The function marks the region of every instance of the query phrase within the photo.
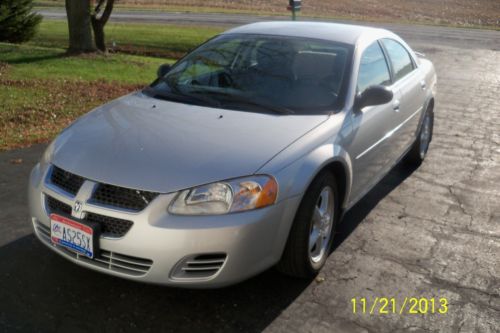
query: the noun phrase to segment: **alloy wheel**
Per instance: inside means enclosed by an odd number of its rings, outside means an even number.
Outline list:
[[[334,193],[331,187],[327,186],[322,189],[316,203],[313,214],[309,239],[309,256],[312,263],[318,263],[322,261],[327,251],[330,240],[334,217]]]

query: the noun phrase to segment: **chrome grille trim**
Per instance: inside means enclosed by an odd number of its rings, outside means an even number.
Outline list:
[[[223,264],[225,260],[226,259],[221,259],[219,260],[203,260],[203,263],[206,264]],[[200,262],[198,261],[187,261],[186,264],[189,265],[193,265],[200,264]]]
[[[34,222],[37,233],[49,242],[51,242],[50,239],[50,228],[41,223],[37,221]]]
[[[214,253],[212,254],[192,255],[181,260],[177,263],[172,271],[171,276],[174,279],[208,279],[214,277],[222,268],[227,259],[227,255],[223,253]]]
[[[193,272],[198,271],[209,272],[216,271],[221,267],[218,265],[214,266],[207,266],[199,267],[193,266],[189,267],[182,267],[182,270],[186,272]]]
[[[116,253],[101,249],[99,257],[92,259],[82,256],[63,247],[52,243],[50,237],[50,228],[34,219],[33,221],[36,232],[42,242],[53,248],[59,253],[78,261],[84,262],[90,265],[112,271],[121,273],[130,276],[137,277],[146,275],[153,263],[153,260],[129,256],[122,254]]]
[[[95,186],[90,193],[87,201],[88,205],[97,208],[107,209],[116,212],[121,212],[127,214],[138,213],[145,209],[160,193],[133,189],[97,182],[97,183],[66,171],[52,164],[47,174],[45,180],[45,187],[49,194],[59,200],[72,205],[72,202],[67,202],[74,200],[80,190],[84,187],[85,183],[91,182]],[[68,179],[68,184],[64,183],[64,179]]]
[[[135,212],[141,211],[147,207],[151,201],[155,199],[160,193],[146,191],[136,190],[107,184],[99,183],[89,202],[96,204],[128,210]]]
[[[133,226],[133,222],[127,219],[118,218],[86,211],[83,218],[80,220],[97,223],[101,225],[101,237],[112,239],[116,239],[124,237]],[[70,216],[72,210],[71,206],[49,195],[45,195],[45,210],[49,215],[52,213],[60,214]]]
[[[150,260],[146,260],[139,258],[122,255],[117,253],[109,254],[102,253],[101,256],[107,258],[112,259],[118,261],[124,262],[135,265],[140,266],[146,267],[150,266],[152,262]]]
[[[70,197],[68,193],[64,192],[50,183],[46,183],[43,192],[45,196],[49,196],[71,207],[73,207],[72,206],[74,202],[74,197]]]

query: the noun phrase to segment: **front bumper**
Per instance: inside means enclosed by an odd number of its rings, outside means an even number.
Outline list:
[[[133,227],[121,238],[111,238],[101,237],[99,242],[102,256],[93,260],[79,256],[63,248],[52,245],[50,241],[50,226],[49,211],[46,204],[47,195],[72,207],[75,199],[52,187],[45,181],[48,167],[39,164],[32,170],[29,188],[29,205],[35,233],[42,242],[54,251],[77,264],[91,269],[112,275],[137,281],[185,287],[220,287],[236,283],[252,276],[272,266],[280,259],[299,201],[299,197],[284,200],[272,206],[257,210],[233,214],[214,216],[177,216],[168,214],[166,208],[176,194],[160,195],[138,214],[112,208],[84,203],[84,211],[133,221]]]

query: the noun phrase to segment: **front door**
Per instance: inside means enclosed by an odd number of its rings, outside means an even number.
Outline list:
[[[349,147],[347,147],[350,154],[353,170],[353,182],[351,190],[351,196],[354,200],[364,194],[365,190],[379,180],[381,175],[396,157],[393,149],[394,139],[391,135],[391,131],[397,126],[396,114],[398,110],[398,92],[394,91],[394,100],[386,104],[366,107],[361,110],[351,110],[351,123],[352,129]],[[366,48],[361,57],[357,83],[357,92],[362,92],[367,88],[373,85],[381,85],[390,86],[392,82],[388,64],[381,47],[377,41]]]

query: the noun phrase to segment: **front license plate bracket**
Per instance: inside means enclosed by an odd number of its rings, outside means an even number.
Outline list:
[[[99,256],[99,241],[101,230],[100,224],[76,219],[56,214],[50,214],[51,228],[51,240],[53,244],[61,246],[71,251],[89,258],[92,259]]]

